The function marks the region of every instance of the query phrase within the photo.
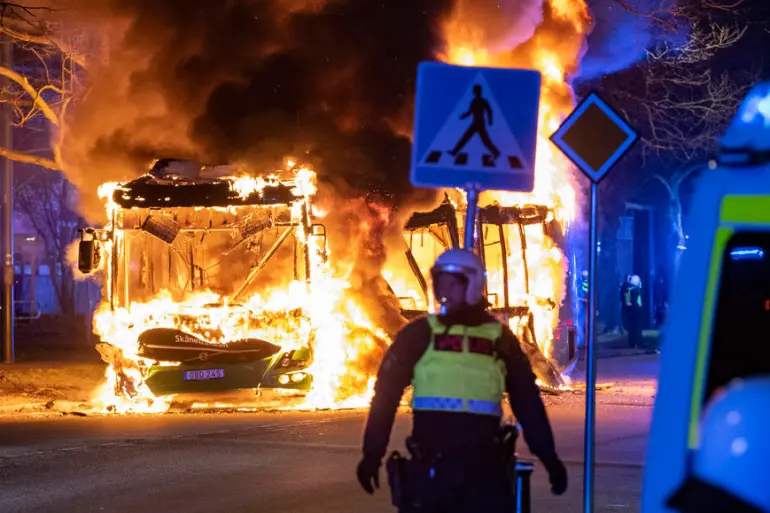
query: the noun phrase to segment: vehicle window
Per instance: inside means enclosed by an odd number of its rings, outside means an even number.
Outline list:
[[[710,356],[707,367],[706,390],[704,396],[705,405],[715,391],[735,378],[752,376],[757,374],[770,373],[770,233],[753,232],[749,233],[736,233],[729,241],[724,254],[712,335]]]
[[[408,243],[411,235],[407,231],[402,248],[389,248],[386,264],[381,274],[398,300],[402,309],[409,310],[419,310],[424,311],[428,309],[427,301],[420,280],[410,264],[407,255]]]
[[[442,226],[433,226],[413,231],[406,233],[407,243],[420,269],[426,278],[437,257],[449,248],[450,240],[448,237],[448,231]]]

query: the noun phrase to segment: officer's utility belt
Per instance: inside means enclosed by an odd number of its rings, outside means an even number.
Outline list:
[[[386,468],[393,506],[400,507],[413,499],[414,495],[413,489],[414,483],[424,479],[426,473],[429,478],[433,479],[437,471],[440,471],[443,461],[478,456],[484,458],[485,456],[467,450],[461,453],[425,451],[413,438],[409,437],[405,442],[411,458],[401,455],[398,451],[394,451],[387,460]],[[505,426],[489,447],[496,446],[497,455],[506,462],[506,468],[510,470],[509,480],[513,483],[515,468],[515,445],[518,434],[517,429],[513,426]]]

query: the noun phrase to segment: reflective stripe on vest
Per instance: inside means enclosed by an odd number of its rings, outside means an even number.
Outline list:
[[[642,307],[641,288],[639,287],[633,286],[628,288],[625,292],[625,303],[628,307],[632,306],[632,290],[639,290],[639,294],[637,297],[637,306]]]
[[[417,410],[450,411],[499,416],[502,412],[501,405],[505,388],[505,367],[503,362],[496,357],[495,344],[502,334],[502,325],[498,322],[492,322],[477,326],[466,326],[462,325],[446,326],[440,323],[437,317],[432,315],[427,317],[431,330],[431,340],[427,349],[416,365],[414,371],[412,409]]]
[[[413,409],[418,410],[426,410],[449,411],[465,412],[492,415],[502,415],[501,401],[466,400],[459,398],[435,397],[414,397],[412,404]]]
[[[580,283],[580,287],[578,290],[578,295],[579,299],[583,300],[587,299],[589,290],[588,291],[589,287],[588,281],[582,280]]]

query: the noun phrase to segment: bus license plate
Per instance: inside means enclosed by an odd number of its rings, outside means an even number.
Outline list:
[[[224,369],[208,369],[204,370],[199,370],[185,371],[183,377],[184,381],[195,381],[204,380],[219,379],[224,378]]]

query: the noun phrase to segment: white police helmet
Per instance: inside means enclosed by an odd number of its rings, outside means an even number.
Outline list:
[[[770,459],[770,437],[767,432],[770,421],[770,375],[735,380],[717,394],[708,406],[701,425],[700,448],[694,453],[692,474],[699,479],[726,492],[731,495],[766,512],[770,512],[770,489],[768,485],[767,466]]]
[[[641,279],[638,275],[632,275],[630,278],[629,282],[632,286],[637,287],[641,287],[642,284]]]
[[[465,294],[465,303],[469,305],[475,304],[482,300],[484,296],[484,290],[486,282],[486,271],[480,258],[470,251],[463,249],[451,249],[446,251],[437,258],[431,271],[434,284],[438,275],[442,273],[460,274],[464,276],[468,283]]]

